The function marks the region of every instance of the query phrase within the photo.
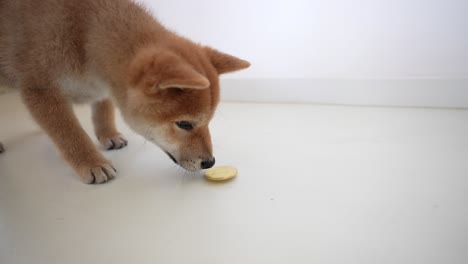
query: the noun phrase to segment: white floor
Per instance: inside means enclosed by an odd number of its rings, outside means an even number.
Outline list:
[[[235,165],[239,170],[239,177],[230,182],[216,184],[205,181],[200,174],[184,174],[157,148],[131,132],[119,121],[119,126],[131,143],[125,150],[105,153],[119,169],[119,178],[105,185],[93,186],[82,184],[67,165],[60,159],[51,142],[33,123],[15,95],[0,96],[0,139],[8,150],[0,156],[0,264],[164,263],[237,264],[282,263],[315,263],[372,264],[379,263],[468,264],[468,110],[405,109],[401,108],[369,108],[313,105],[222,104],[212,126],[217,165]],[[92,131],[88,108],[82,106],[76,110],[88,132]]]

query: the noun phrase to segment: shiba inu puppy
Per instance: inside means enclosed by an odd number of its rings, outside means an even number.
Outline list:
[[[219,102],[219,75],[249,67],[249,63],[211,48],[194,43],[166,29],[140,5],[128,0],[0,0],[0,85],[12,87],[19,90],[25,104],[33,117],[54,142],[63,156],[75,170],[85,183],[103,183],[115,177],[116,172],[111,162],[105,159],[82,128],[72,110],[72,103],[91,103],[95,133],[100,143],[107,149],[117,149],[127,146],[127,141],[117,130],[114,124],[114,105],[119,108],[125,120],[132,129],[161,148],[175,162],[187,170],[198,170],[211,167],[215,164],[208,125]]]

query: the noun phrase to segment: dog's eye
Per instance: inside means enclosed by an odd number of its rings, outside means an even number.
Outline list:
[[[186,121],[178,121],[180,122],[176,122],[176,125],[180,128],[184,130],[187,130],[188,131],[193,129],[193,125],[190,122]]]

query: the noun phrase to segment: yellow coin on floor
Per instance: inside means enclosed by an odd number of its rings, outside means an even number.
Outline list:
[[[229,166],[218,166],[220,167],[215,167],[210,169],[205,172],[205,176],[207,180],[214,181],[225,181],[233,178],[236,177],[236,176],[238,172],[236,168]]]

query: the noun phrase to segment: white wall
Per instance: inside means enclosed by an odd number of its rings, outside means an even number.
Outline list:
[[[313,79],[418,79],[435,78],[447,80],[468,78],[468,0],[291,0],[287,1],[265,0],[199,0],[195,1],[179,0],[142,0],[151,8],[159,19],[170,28],[197,41],[211,45],[221,50],[235,54],[251,61],[253,65],[250,70],[226,77],[234,79]]]

